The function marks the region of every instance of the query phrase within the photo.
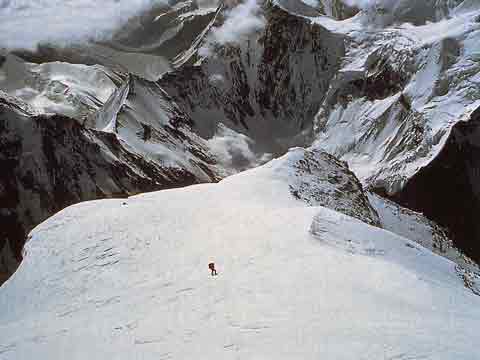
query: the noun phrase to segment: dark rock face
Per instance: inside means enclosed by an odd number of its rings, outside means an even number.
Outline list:
[[[393,197],[395,201],[411,209],[422,212],[429,218],[448,228],[455,244],[458,247],[475,260],[480,262],[480,224],[477,217],[480,212],[480,107],[471,114],[470,121],[457,123],[454,127],[444,147],[437,157],[427,166],[423,168],[409,180],[404,189]]]
[[[376,63],[372,64],[370,71],[366,74],[365,78],[354,80],[352,82],[341,88],[337,96],[343,99],[349,96],[356,98],[366,97],[368,100],[373,101],[379,99],[384,99],[401,91],[406,83],[405,74],[393,70],[391,66],[386,59],[379,59]]]
[[[349,169],[347,164],[324,152],[316,150],[304,150],[297,149],[298,152],[303,151],[303,157],[293,163],[292,166],[294,170],[296,181],[289,185],[292,195],[296,198],[312,206],[324,206],[347,215],[358,219],[373,226],[382,227],[377,212],[372,206],[360,182],[355,175]]]

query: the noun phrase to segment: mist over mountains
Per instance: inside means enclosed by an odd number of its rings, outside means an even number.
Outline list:
[[[39,44],[52,44],[62,46],[91,41],[109,40],[114,33],[131,19],[157,7],[165,7],[168,3],[167,1],[151,0],[108,0],[104,1],[88,0],[77,1],[71,0],[5,0],[0,3],[0,15],[2,19],[0,45],[8,49],[23,49],[34,50]]]

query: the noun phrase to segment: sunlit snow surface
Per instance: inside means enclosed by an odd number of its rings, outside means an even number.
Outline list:
[[[18,271],[0,290],[0,356],[2,360],[37,359],[255,359],[474,359],[479,341],[480,298],[465,288],[452,263],[403,238],[324,208],[308,207],[290,195],[288,185],[292,170],[290,165],[302,152],[296,150],[259,168],[235,175],[221,182],[141,195],[124,200],[106,200],[83,203],[64,210],[36,228],[26,248],[26,258]],[[207,266],[213,260],[220,275],[212,278]]]

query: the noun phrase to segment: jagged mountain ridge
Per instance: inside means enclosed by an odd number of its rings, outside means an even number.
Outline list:
[[[40,64],[30,63],[12,54],[7,54],[3,59],[0,66],[0,88],[7,93],[27,103],[39,113],[44,114],[57,114],[79,119],[83,118],[100,109],[113,93],[118,86],[125,81],[126,75],[103,66],[95,65],[74,64],[62,62],[49,62]]]

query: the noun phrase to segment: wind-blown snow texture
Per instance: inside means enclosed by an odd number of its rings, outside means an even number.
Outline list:
[[[479,298],[466,288],[453,263],[406,239],[325,208],[308,206],[293,196],[288,185],[295,180],[293,165],[305,157],[304,151],[296,150],[259,168],[230,177],[217,184],[207,184],[135,196],[125,200],[102,200],[75,205],[59,213],[35,229],[25,249],[26,257],[19,270],[0,290],[1,359],[28,359],[32,356],[51,359],[154,359],[229,358],[370,359],[423,358],[471,360],[480,339],[476,329],[480,320]],[[210,260],[216,263],[219,275],[212,278],[207,267]]]

